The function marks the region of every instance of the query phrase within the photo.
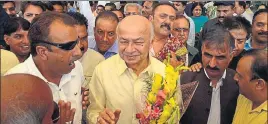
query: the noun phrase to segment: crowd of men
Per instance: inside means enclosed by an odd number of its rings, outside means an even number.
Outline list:
[[[141,98],[143,88],[151,74],[157,73],[165,76],[165,65],[162,58],[162,52],[172,46],[177,50],[187,48],[187,53],[183,56],[177,56],[174,51],[170,51],[170,64],[175,68],[183,63],[191,69],[182,73],[178,82],[180,86],[197,80],[199,83],[188,107],[178,123],[185,124],[261,124],[268,123],[267,106],[268,65],[267,61],[268,29],[268,6],[262,3],[254,13],[250,7],[250,1],[218,1],[214,2],[182,1],[164,1],[122,2],[118,5],[112,2],[104,4],[90,1],[61,2],[57,1],[24,1],[19,4],[13,1],[0,1],[0,8],[1,81],[1,124],[53,124],[116,124],[135,124],[140,122],[135,118],[142,103]],[[20,11],[15,9],[20,5]]]

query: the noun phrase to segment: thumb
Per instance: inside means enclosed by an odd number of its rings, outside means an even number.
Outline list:
[[[117,122],[119,118],[121,111],[122,110],[117,109],[117,111],[116,109],[114,113],[115,117],[115,121]]]

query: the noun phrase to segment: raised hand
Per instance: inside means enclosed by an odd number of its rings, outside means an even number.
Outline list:
[[[175,68],[182,64],[183,62],[178,60],[175,53],[171,51],[170,50],[171,55],[170,60],[170,64]]]
[[[105,109],[101,112],[99,114],[98,121],[97,119],[97,124],[116,124],[119,119],[121,111],[121,110],[116,109],[114,113],[112,110],[111,110],[107,108]]]
[[[190,68],[189,71],[195,72],[199,72],[202,67],[202,64],[200,63],[195,63],[197,64],[193,64]]]
[[[89,105],[90,104],[88,100],[90,99],[88,97],[89,93],[89,89],[82,87],[81,86],[82,98],[82,107],[83,109],[87,109],[87,108]]]
[[[65,102],[61,100],[58,102],[58,104],[60,111],[60,116],[59,120],[57,124],[72,124],[74,117],[75,113],[75,109],[73,109],[75,108],[71,109],[71,103],[69,102]]]

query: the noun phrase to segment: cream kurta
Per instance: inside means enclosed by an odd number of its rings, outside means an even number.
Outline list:
[[[114,55],[114,56],[100,63],[95,69],[93,76],[89,85],[90,92],[90,96],[89,96],[91,104],[88,108],[87,114],[87,118],[90,123],[94,124],[97,122],[97,118],[100,112],[104,110],[104,108],[108,108],[114,111],[117,109],[121,110],[120,118],[119,119],[118,124],[134,124],[139,122],[136,118],[137,109],[139,108],[142,102],[141,97],[141,92],[145,84],[144,80],[154,73],[158,73],[164,76],[165,70],[165,65],[158,60],[150,56],[150,63],[148,67],[138,76],[129,68],[128,69],[123,59],[121,59],[119,55]]]

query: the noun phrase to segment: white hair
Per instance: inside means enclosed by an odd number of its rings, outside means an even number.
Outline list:
[[[136,7],[138,7],[139,15],[142,15],[142,8],[139,4],[135,3],[127,3],[124,7],[124,14],[127,10],[127,7],[131,6]]]

